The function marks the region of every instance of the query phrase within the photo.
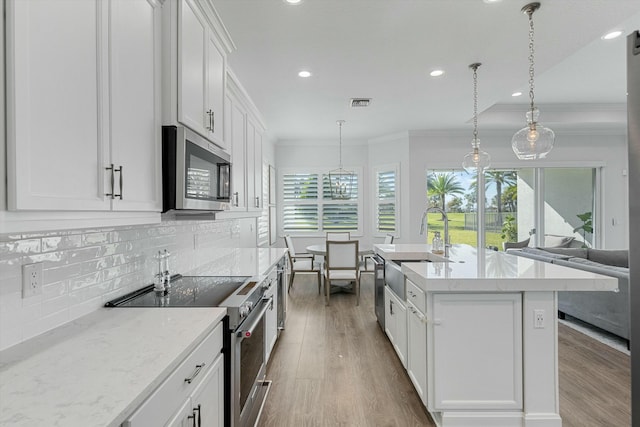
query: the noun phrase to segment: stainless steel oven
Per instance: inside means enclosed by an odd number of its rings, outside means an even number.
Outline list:
[[[170,126],[162,126],[162,168],[163,190],[163,213],[172,210],[215,211],[226,210],[230,208],[231,170],[230,155],[197,134],[184,127]]]
[[[259,304],[231,335],[232,364],[232,373],[234,377],[232,382],[233,406],[233,412],[234,426],[253,426],[257,419],[266,395],[269,384],[265,379],[266,373],[265,357],[266,351],[266,315],[273,303],[273,297],[263,298]]]

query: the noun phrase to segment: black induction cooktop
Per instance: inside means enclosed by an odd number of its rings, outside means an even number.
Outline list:
[[[105,307],[214,307],[221,306],[223,301],[231,295],[250,278],[249,277],[237,276],[179,276],[172,278],[170,290],[162,292],[156,292],[153,285],[147,286],[106,303]]]

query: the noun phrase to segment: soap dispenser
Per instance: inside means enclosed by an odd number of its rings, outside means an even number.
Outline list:
[[[441,235],[439,231],[435,231],[434,236],[432,240],[432,253],[437,254],[444,254],[444,243],[441,237]]]

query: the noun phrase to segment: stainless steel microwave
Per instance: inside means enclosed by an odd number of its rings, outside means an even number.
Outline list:
[[[230,155],[194,132],[186,128],[178,126],[162,126],[162,169],[163,191],[163,212],[174,210],[215,211],[227,210],[230,206],[231,170]]]

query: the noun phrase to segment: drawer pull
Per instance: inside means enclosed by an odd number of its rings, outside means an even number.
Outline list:
[[[204,363],[196,365],[197,366],[195,370],[191,377],[185,379],[184,381],[188,383],[189,384],[193,383],[192,382],[195,378],[200,372],[205,365],[205,363]]]

